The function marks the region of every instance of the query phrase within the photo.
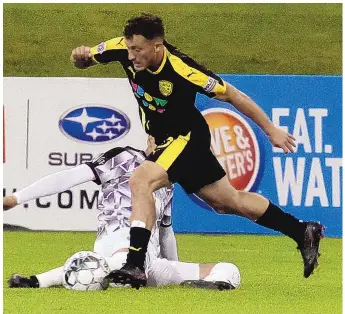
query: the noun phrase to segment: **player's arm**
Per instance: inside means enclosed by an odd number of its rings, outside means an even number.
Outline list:
[[[171,214],[172,200],[172,195],[164,211],[164,215],[160,225],[159,235],[160,249],[162,258],[165,258],[172,261],[178,261],[178,257],[177,244],[174,232],[172,226]]]
[[[74,66],[80,69],[84,69],[97,64],[106,64],[115,61],[124,61],[128,59],[128,52],[123,37],[117,37],[101,43],[96,46],[92,47],[86,46],[81,46],[74,49],[72,51],[70,58],[71,61]]]
[[[214,98],[218,100],[231,103],[234,106],[241,112],[254,121],[267,135],[274,146],[282,148],[285,153],[294,152],[293,147],[296,147],[295,138],[290,134],[278,128],[271,122],[269,118],[261,108],[247,95],[230,84],[224,81],[224,90],[216,91]]]
[[[194,86],[197,91],[208,96],[209,97],[219,99],[217,100],[228,102],[235,106],[238,110],[250,118],[261,127],[268,136],[271,142],[275,147],[279,147],[283,149],[285,153],[290,151],[293,152],[293,147],[295,147],[294,137],[286,132],[274,126],[262,109],[251,99],[245,94],[223,80],[211,71],[206,69],[190,58],[182,55],[181,56],[170,54],[169,59],[175,71],[187,81],[189,82],[189,86]]]
[[[75,186],[95,179],[95,175],[89,166],[85,164],[83,164],[73,168],[48,175],[40,179],[32,184],[21,190],[16,192],[10,196],[5,196],[3,199],[3,209],[8,210],[16,206],[16,205],[24,203],[31,200],[46,196],[52,195],[58,193],[63,192]]]

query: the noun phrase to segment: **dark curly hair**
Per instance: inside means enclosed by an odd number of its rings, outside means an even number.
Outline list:
[[[142,13],[140,16],[134,17],[128,20],[125,26],[123,34],[126,38],[131,38],[135,35],[141,35],[147,39],[150,40],[157,38],[164,38],[164,28],[162,20],[160,17],[153,15],[149,13]]]

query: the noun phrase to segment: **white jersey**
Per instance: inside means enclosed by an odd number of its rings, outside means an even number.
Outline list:
[[[105,235],[107,235],[122,228],[130,227],[130,217],[132,209],[131,196],[131,192],[129,186],[129,178],[137,167],[145,160],[145,153],[130,147],[117,147],[106,152],[100,155],[91,162],[86,163],[93,171],[95,178],[94,183],[101,185],[101,189],[98,200],[98,208],[100,212],[97,217],[98,223],[98,231],[97,240],[99,240]],[[154,193],[157,220],[151,231],[152,232],[148,250],[152,256],[159,256],[160,249],[159,242],[159,226],[164,216],[171,216],[171,207],[172,203],[173,187],[168,188],[162,188]]]

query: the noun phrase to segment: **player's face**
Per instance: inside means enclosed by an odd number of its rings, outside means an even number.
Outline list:
[[[134,67],[136,71],[140,71],[144,70],[149,67],[157,66],[157,60],[160,49],[163,49],[159,46],[161,46],[157,40],[149,40],[141,35],[133,35],[133,38],[125,38],[125,42],[127,46],[128,52],[128,56],[129,60],[133,62]]]

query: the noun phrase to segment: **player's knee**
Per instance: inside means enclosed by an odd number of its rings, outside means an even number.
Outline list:
[[[205,281],[221,281],[226,282],[230,284],[235,288],[238,288],[240,284],[241,280],[240,272],[237,266],[231,263],[217,263],[212,269],[210,273],[207,277],[204,278]]]
[[[150,185],[149,176],[145,175],[145,172],[143,171],[139,171],[133,173],[129,180],[129,186],[132,193],[136,193],[145,192],[151,193],[154,191],[150,191]]]
[[[129,185],[130,189],[132,192],[132,193],[138,190],[139,189],[141,184],[143,184],[141,180],[140,176],[139,176],[134,173],[134,175],[133,173],[129,180]]]

